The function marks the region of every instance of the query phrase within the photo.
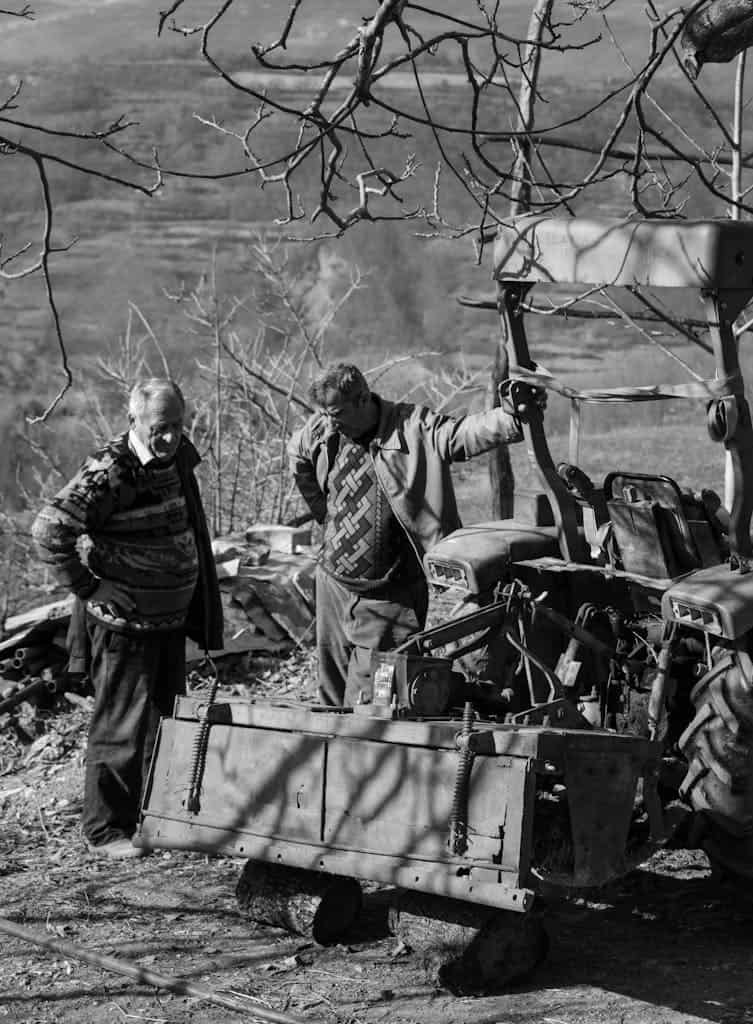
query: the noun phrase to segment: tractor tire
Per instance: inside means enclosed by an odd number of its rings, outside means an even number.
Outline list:
[[[681,798],[696,812],[696,842],[707,854],[713,865],[742,878],[753,878],[753,661],[744,651],[719,649],[713,656],[714,665],[693,689],[690,696],[695,712],[693,719],[680,737],[678,744],[687,761],[688,768],[679,790]]]

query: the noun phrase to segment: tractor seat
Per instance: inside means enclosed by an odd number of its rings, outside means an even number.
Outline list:
[[[681,491],[675,481],[666,476],[620,472],[612,472],[605,477],[603,491],[621,566],[626,571],[654,578],[675,578],[688,572],[719,563],[723,560],[723,554],[703,502]]]

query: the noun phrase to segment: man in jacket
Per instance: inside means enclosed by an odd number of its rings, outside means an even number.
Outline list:
[[[95,694],[87,745],[82,826],[85,838],[94,850],[115,858],[138,856],[142,851],[130,842],[137,825],[140,801],[160,717],[171,713],[175,696],[185,693],[185,639],[187,634],[206,650],[222,647],[222,609],[208,531],[194,471],[200,457],[183,433],[185,403],[179,387],[170,379],[155,378],[138,383],[131,392],[128,409],[130,429],[87,458],[73,479],[42,508],[31,529],[41,555],[64,585],[78,597],[79,620],[88,633],[89,671]]]
[[[425,625],[429,593],[422,566],[423,556],[437,541],[461,525],[449,465],[522,438],[519,417],[526,414],[527,402],[546,403],[540,389],[521,389],[527,398],[515,412],[500,407],[455,419],[418,405],[391,402],[372,392],[358,367],[342,363],[325,368],[310,386],[310,398],[319,409],[291,439],[288,449],[296,482],[316,521],[324,525],[324,541],[316,576],[316,618],[320,700],[331,707],[371,700],[371,651],[393,649]]]

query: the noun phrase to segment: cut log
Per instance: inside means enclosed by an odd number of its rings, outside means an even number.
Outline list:
[[[7,634],[48,623],[56,625],[69,620],[74,604],[75,598],[71,595],[60,600],[41,606],[33,608],[25,612],[12,616],[5,620],[4,627]]]
[[[336,942],[354,923],[361,909],[362,895],[359,883],[355,879],[280,865],[248,860],[244,867],[236,887],[236,896],[240,908],[256,923],[276,926],[324,945]]]
[[[0,653],[4,658],[8,653],[12,657],[15,649],[29,640],[34,634],[36,626],[29,626],[0,641]]]
[[[419,957],[430,982],[460,995],[498,992],[528,976],[547,956],[548,938],[538,911],[523,914],[412,892],[399,892],[394,899],[389,915],[390,931]]]

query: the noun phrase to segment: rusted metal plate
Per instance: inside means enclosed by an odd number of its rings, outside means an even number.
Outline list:
[[[636,760],[604,751],[589,752],[581,750],[576,753],[569,751],[566,756],[565,784],[567,789],[574,857],[573,884],[587,886],[600,885],[626,871],[625,851],[640,768]]]
[[[730,220],[708,221],[626,221],[611,219],[531,217],[518,217],[500,228],[494,248],[494,275],[497,280],[576,283],[594,285],[648,285],[656,287],[687,287],[753,293],[753,224]]]

